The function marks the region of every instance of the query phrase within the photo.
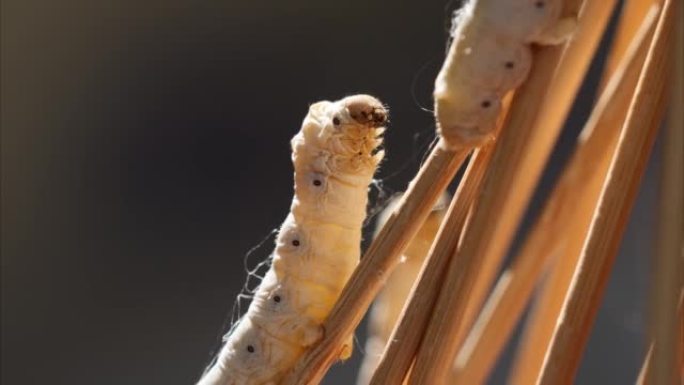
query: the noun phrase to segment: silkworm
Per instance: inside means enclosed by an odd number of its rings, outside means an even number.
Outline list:
[[[435,237],[446,212],[449,200],[448,194],[444,194],[435,206],[417,234],[411,241],[402,255],[402,262],[394,270],[376,299],[370,313],[368,335],[365,347],[365,355],[357,381],[357,385],[365,385],[369,383],[401,312]],[[386,220],[396,207],[400,199],[396,197],[387,207],[378,218],[376,229],[376,235]]]
[[[385,152],[378,150],[388,111],[376,98],[366,95],[354,95],[335,102],[323,101],[311,105],[300,130],[291,141],[294,170],[294,196],[289,214],[280,228],[272,256],[272,264],[258,288],[247,312],[227,338],[215,362],[207,371],[197,385],[248,385],[277,384],[307,348],[319,340],[323,334],[322,324],[359,260],[362,225],[366,212],[368,187]],[[351,337],[340,358],[345,360],[351,354],[352,344]]]
[[[559,19],[563,0],[470,0],[453,16],[452,41],[445,61],[436,79],[434,93],[434,108],[439,132],[447,146],[453,149],[478,146],[489,140],[501,111],[501,100],[507,93],[521,85],[528,75],[532,62],[531,44],[558,44],[566,40],[574,30],[575,22],[574,18]]]

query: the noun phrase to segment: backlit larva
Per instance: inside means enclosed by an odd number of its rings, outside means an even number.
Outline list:
[[[449,198],[446,193],[438,202],[429,216],[419,231],[409,244],[403,254],[402,263],[395,268],[374,303],[370,313],[368,335],[365,347],[365,355],[357,381],[357,385],[365,385],[369,383],[406,301],[444,217],[448,204]],[[376,229],[376,235],[399,202],[399,198],[392,201],[379,217]]]
[[[387,111],[377,99],[367,95],[355,95],[333,102],[323,101],[311,105],[300,131],[292,140],[295,188],[291,209],[278,234],[271,267],[259,287],[245,315],[226,340],[213,366],[208,369],[197,385],[248,385],[277,384],[307,348],[322,337],[323,331],[321,326],[359,260],[362,225],[366,212],[368,187],[384,152],[377,151],[387,118]],[[351,337],[341,358],[345,360],[351,353]]]
[[[442,68],[436,79],[434,94],[435,112],[439,132],[447,146],[454,149],[481,145],[490,138],[501,110],[501,100],[503,96],[520,85],[528,75],[532,61],[530,44],[558,44],[565,40],[575,28],[574,19],[559,19],[562,4],[562,0],[470,0],[455,14],[452,33],[453,40]]]

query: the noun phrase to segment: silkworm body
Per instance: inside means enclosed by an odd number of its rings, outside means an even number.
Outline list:
[[[558,20],[563,0],[471,0],[455,14],[451,45],[443,66],[436,80],[434,93],[435,111],[439,132],[447,145],[452,148],[479,146],[490,138],[501,111],[501,100],[505,94],[518,87],[527,77],[531,67],[532,59],[530,44],[557,44],[565,40],[574,28],[574,21],[570,19]]]
[[[449,198],[446,193],[439,201],[419,231],[409,244],[403,254],[401,263],[395,268],[374,303],[370,313],[368,335],[365,347],[365,357],[358,375],[357,385],[365,385],[369,383],[385,347],[397,322],[412,287],[420,271],[446,212]],[[399,199],[394,199],[383,212],[378,221],[376,234],[396,207]]]
[[[292,140],[292,159],[295,171],[294,195],[290,212],[280,229],[272,257],[272,265],[260,285],[245,315],[227,339],[214,364],[199,381],[199,385],[249,385],[276,384],[295,364],[304,351],[322,337],[323,330],[321,326],[359,260],[362,223],[366,215],[367,190],[384,152],[376,151],[382,140],[380,136],[387,118],[387,112],[378,100],[368,95],[354,95],[335,102],[323,101],[311,105],[300,131]],[[345,354],[351,354],[351,343]]]

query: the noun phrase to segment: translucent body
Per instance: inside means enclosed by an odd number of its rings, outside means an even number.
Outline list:
[[[531,54],[529,43],[556,44],[565,40],[574,28],[574,21],[570,19],[558,20],[563,0],[470,0],[454,17],[453,40],[442,68],[436,80],[434,93],[435,109],[439,132],[448,146],[455,149],[480,145],[490,138],[501,109],[500,104],[503,96],[520,85],[528,75],[531,65]]]
[[[356,95],[334,102],[320,102],[312,105],[299,133],[292,139],[295,191],[290,212],[280,229],[273,254],[273,263],[256,292],[255,297],[245,315],[232,333],[228,336],[215,364],[208,370],[198,385],[249,385],[276,384],[295,364],[304,351],[323,336],[322,324],[359,260],[362,223],[366,216],[367,190],[383,153],[375,153],[386,118],[386,111],[378,100],[366,95]],[[350,341],[343,358],[351,354],[351,335]]]

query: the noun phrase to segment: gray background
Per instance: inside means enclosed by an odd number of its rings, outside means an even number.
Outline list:
[[[403,190],[416,169],[433,132],[431,115],[419,107],[429,107],[432,82],[444,52],[448,14],[457,4],[421,1],[353,0],[178,1],[2,0],[2,384],[189,384],[196,380],[217,343],[233,300],[244,280],[243,255],[284,219],[293,192],[288,140],[297,130],[310,102],[361,92],[373,93],[390,106],[392,122],[387,137],[387,159],[379,175],[389,192]],[[656,168],[650,165],[577,381],[581,384],[632,384],[644,354],[645,303],[656,186]],[[593,100],[591,87],[584,89],[531,208],[527,226],[561,166]],[[325,384],[350,384],[362,355],[358,352],[351,361],[332,370]],[[504,383],[506,358],[491,383]],[[255,259],[266,257],[269,246],[256,252]]]

